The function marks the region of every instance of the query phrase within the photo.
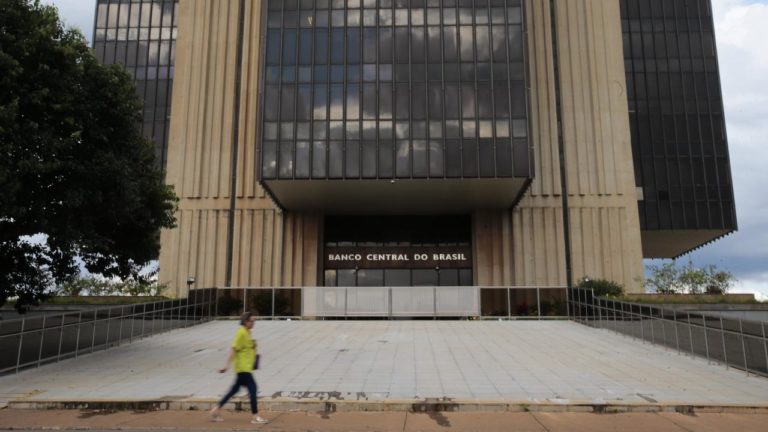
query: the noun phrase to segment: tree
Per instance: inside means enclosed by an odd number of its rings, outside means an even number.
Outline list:
[[[736,281],[732,273],[719,269],[714,265],[708,265],[698,269],[691,263],[681,268],[673,261],[659,266],[648,266],[651,275],[643,281],[647,291],[662,294],[710,294],[721,295],[726,294]]]
[[[19,298],[21,303],[40,299],[53,280],[61,284],[80,272],[75,258],[80,257],[89,272],[110,277],[139,277],[141,267],[159,255],[159,229],[174,227],[177,199],[171,187],[164,185],[162,171],[155,165],[154,145],[142,137],[139,128],[142,107],[131,78],[121,66],[100,66],[79,31],[63,28],[56,9],[31,0],[0,0],[0,306],[10,297],[30,292]],[[44,233],[48,241],[40,245],[31,244],[29,237]]]
[[[647,266],[652,275],[643,281],[645,287],[647,291],[654,292],[661,294],[679,294],[683,292],[683,286],[680,280],[680,270],[673,261],[659,266]]]
[[[727,293],[736,281],[736,279],[733,274],[727,271],[717,269],[717,267],[713,265],[708,265],[703,270],[706,276],[705,289],[705,294],[722,295]]]
[[[690,261],[688,265],[679,270],[678,278],[685,292],[692,294],[700,294],[704,292],[708,281],[708,275],[704,269],[695,268]]]

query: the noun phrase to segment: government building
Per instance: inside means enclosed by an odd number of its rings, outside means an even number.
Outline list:
[[[198,287],[565,287],[585,276],[610,279],[638,292],[645,258],[679,257],[737,229],[711,4],[705,0],[98,0],[93,48],[104,63],[122,63],[134,77],[145,104],[143,131],[157,143],[158,159],[180,198],[177,229],[163,231],[160,280],[172,287],[174,296],[185,296],[190,275]],[[504,302],[490,295],[482,303]]]

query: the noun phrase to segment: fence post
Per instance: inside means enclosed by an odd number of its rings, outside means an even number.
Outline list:
[[[156,333],[155,332],[156,321],[155,316],[156,318],[158,307],[158,303],[160,302],[154,302],[153,304],[152,317],[151,334],[153,337]]]
[[[57,357],[57,362],[61,361],[60,360],[63,337],[64,326],[66,315],[67,314],[62,314],[61,320],[60,333],[60,334]]]
[[[245,314],[247,310],[247,292],[245,288],[243,288],[243,314]]]
[[[626,330],[626,326],[624,323],[624,302],[621,302],[621,327],[624,331],[620,333],[622,333],[628,336],[632,336],[632,333]]]
[[[510,321],[512,317],[511,310],[511,289],[509,286],[507,289],[507,298],[508,314],[508,318]],[[480,303],[481,305],[483,304],[481,303]],[[482,315],[482,310],[481,313]]]
[[[433,320],[437,320],[437,287],[433,285]]]
[[[40,367],[41,363],[42,352],[43,348],[45,331],[45,327],[47,316],[44,312],[43,316],[43,320],[41,330],[40,329],[41,337],[39,347],[37,366],[38,367]]]
[[[97,323],[98,313],[98,309],[94,309],[93,313],[92,328],[92,336],[91,353],[95,352],[94,351],[95,345],[95,340]]]
[[[642,306],[639,306],[640,313],[638,314],[640,318],[640,337],[642,342],[644,343],[645,341],[645,336],[644,332],[643,321]],[[630,311],[634,308],[630,307]]]
[[[710,362],[710,358],[708,342],[708,336],[707,329],[706,316],[702,315],[702,320],[704,328],[705,349],[708,362],[709,364]],[[721,325],[722,323],[722,318],[721,320]]]
[[[541,300],[540,291],[541,291],[540,287],[536,287],[537,302],[538,318],[540,321],[542,316],[541,311]]]
[[[676,310],[673,309],[673,318],[675,331],[676,347],[679,355],[680,351],[679,336],[678,328],[678,324],[676,316]]]
[[[655,319],[653,313],[654,308],[651,306],[649,306],[649,315],[650,321],[649,319],[650,324],[651,336],[651,343],[655,345],[655,336],[654,323]],[[642,309],[641,307],[641,311],[642,313]]]
[[[765,321],[761,325],[762,332],[763,338],[763,342],[765,354],[766,363],[766,367],[768,370],[768,339],[766,339]]]
[[[125,306],[124,304],[121,308],[120,319],[120,323],[118,339],[118,346],[120,346],[122,341],[122,334],[123,324],[125,316]]]
[[[598,314],[598,320],[596,326],[598,328],[602,328],[603,321],[602,318],[602,300],[601,298],[597,298],[597,306],[596,306]]]
[[[208,291],[209,291],[208,306],[208,321],[212,321],[213,317],[213,310],[215,294],[215,288],[209,288]]]
[[[693,343],[692,329],[693,325],[691,323],[690,316],[690,312],[687,312],[687,323],[689,332],[690,352],[693,357],[695,354]]]
[[[727,355],[725,339],[725,333],[723,321],[722,317],[720,317],[720,323],[722,339],[723,353],[724,361],[727,369],[729,368],[729,364],[727,359]]]
[[[186,309],[187,301],[187,299],[179,299],[179,303],[177,307],[177,316],[178,326],[181,327],[186,328],[187,324],[186,319],[181,317],[183,316],[182,315]]]
[[[135,309],[136,309],[135,305],[131,305],[130,308],[131,312],[129,316],[130,318],[130,324],[131,326],[129,338],[129,343],[133,343],[133,336],[136,317],[136,314]]]
[[[666,347],[667,345],[666,333],[666,329],[665,320],[666,320],[664,310],[661,308],[659,308],[660,318],[661,316],[662,335],[663,341]]]
[[[599,307],[600,303],[600,298],[594,295],[594,289],[593,291],[593,312],[592,317],[594,325],[594,327],[599,328],[600,324],[599,316],[600,317],[601,316],[601,312]]]
[[[20,335],[19,347],[18,348],[17,356],[16,373],[20,372],[19,371],[19,367],[21,355],[23,344],[23,340],[24,332],[25,328],[26,318],[23,318],[22,321]]]
[[[217,288],[215,288],[214,305],[214,315],[217,319],[218,317],[218,307],[219,289]]]
[[[106,331],[105,345],[104,350],[108,349],[109,345],[109,339],[111,323],[111,312],[113,308],[108,308],[108,317],[106,322],[107,332]]]
[[[187,298],[186,298],[184,302],[185,304],[184,311],[185,315],[184,322],[184,326],[185,328],[189,327],[189,310],[191,306],[191,292],[188,292]]]
[[[743,355],[744,359],[744,363],[745,369],[747,376],[749,376],[749,371],[747,359],[745,343],[744,339],[743,324],[743,320],[739,319],[739,332],[741,340],[742,350]]]
[[[79,354],[79,342],[81,330],[82,318],[82,313],[80,310],[78,313],[77,334],[76,339],[75,354],[75,358],[77,358]]]
[[[203,296],[201,308],[201,313],[202,319],[201,321],[205,322],[209,319],[208,318],[209,315],[207,311],[208,307],[208,293],[207,289],[203,289]]]
[[[143,306],[142,319],[142,325],[141,336],[143,339],[145,331],[146,311],[146,304],[147,306],[146,302]]]

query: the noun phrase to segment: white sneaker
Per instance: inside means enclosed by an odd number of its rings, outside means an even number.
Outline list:
[[[260,416],[257,415],[253,417],[251,421],[252,424],[266,424],[270,421]]]

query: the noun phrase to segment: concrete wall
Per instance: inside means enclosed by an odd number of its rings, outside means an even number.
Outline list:
[[[559,18],[557,23],[563,108],[563,127],[574,276],[605,277],[635,288],[634,280],[642,274],[641,243],[630,144],[618,0],[557,0]],[[238,18],[238,0],[187,0],[180,3],[177,50],[167,179],[180,196],[179,227],[162,233],[161,281],[175,288],[173,294],[184,295],[186,276],[195,275],[198,287],[225,285],[228,219],[231,188]],[[488,286],[513,285],[565,285],[562,199],[549,0],[528,0],[531,103],[531,128],[536,174],[530,191],[515,210],[487,210],[474,212],[476,284]],[[286,214],[278,210],[256,182],[260,53],[259,37],[261,1],[246,0],[244,49],[237,168],[233,286],[311,286],[319,284],[319,252],[321,247],[322,215]]]
[[[642,274],[642,253],[629,130],[621,28],[618,0],[557,0],[557,25],[565,155],[573,271],[575,280],[584,276],[602,277],[623,283],[630,291],[642,291],[636,281]],[[562,286],[566,284],[562,204],[561,167],[559,156],[552,38],[549,0],[530,0],[526,2],[530,56],[531,123],[535,162],[535,177],[528,194],[513,211],[481,211],[474,214],[476,282],[484,286]]]
[[[160,280],[173,288],[172,295],[184,295],[187,276],[196,276],[198,287],[225,286],[227,248],[232,166],[239,11],[237,0],[184,0],[179,4],[179,23],[167,179],[180,198],[177,229],[162,232],[161,272]],[[317,215],[301,215],[280,212],[257,183],[258,83],[261,64],[260,25],[261,1],[246,0],[245,18],[244,53],[242,67],[242,84],[236,175],[237,179],[232,286],[296,286],[317,284],[318,242],[322,218]]]

